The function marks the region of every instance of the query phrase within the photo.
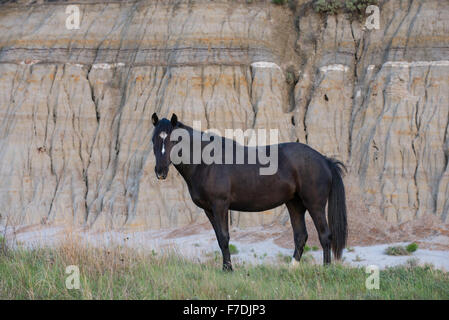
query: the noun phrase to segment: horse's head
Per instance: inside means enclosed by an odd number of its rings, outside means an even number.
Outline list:
[[[153,145],[153,150],[155,155],[156,161],[155,171],[157,178],[162,180],[166,178],[168,173],[170,163],[171,163],[170,157],[170,153],[174,143],[170,140],[170,136],[173,130],[177,127],[178,123],[177,116],[174,114],[172,115],[171,120],[165,119],[159,120],[157,114],[153,112],[152,118],[152,122],[155,127],[152,139]]]

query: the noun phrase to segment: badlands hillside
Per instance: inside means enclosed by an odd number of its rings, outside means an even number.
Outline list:
[[[335,14],[317,13],[311,0],[301,0],[278,6],[268,1],[168,1],[86,1],[57,1],[0,1],[0,223],[29,224],[59,223],[97,227],[137,227],[154,229],[185,226],[206,221],[205,215],[192,203],[184,181],[172,167],[166,181],[160,182],[155,178],[151,138],[152,131],[151,116],[153,112],[166,117],[175,112],[186,125],[201,119],[203,128],[276,128],[280,130],[280,140],[306,143],[327,155],[341,159],[350,168],[345,180],[349,200],[355,204],[349,214],[378,215],[392,225],[429,215],[448,222],[449,203],[449,0],[380,0],[380,29],[364,29],[365,18],[339,12]],[[231,212],[232,226],[243,227],[289,221],[285,209],[279,208],[262,214]],[[79,29],[66,29],[68,4],[78,5],[80,15]]]

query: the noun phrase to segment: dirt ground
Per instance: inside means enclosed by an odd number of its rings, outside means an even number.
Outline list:
[[[398,242],[417,242],[422,248],[442,250],[449,250],[449,224],[443,224],[438,218],[433,215],[425,215],[413,221],[401,223],[396,225],[390,225],[380,216],[366,216],[358,217],[354,215],[348,215],[348,246],[366,246]],[[274,234],[276,237],[274,241],[277,245],[287,248],[293,248],[293,236],[291,227],[288,223],[286,226],[269,227],[272,228],[281,229]],[[319,246],[318,235],[310,217],[306,217],[306,222],[308,233],[308,240],[307,242],[309,246],[315,245]],[[425,241],[430,237],[437,241]]]
[[[348,210],[348,247],[363,246],[402,242],[417,242],[421,248],[433,250],[449,250],[449,223],[442,223],[439,218],[431,214],[425,215],[412,221],[391,225],[380,215],[368,214],[364,211]],[[249,243],[254,243],[271,239],[277,246],[288,249],[294,249],[292,228],[289,221],[285,224],[276,223],[256,227],[242,228],[230,228],[231,241],[234,240]],[[213,230],[209,222],[165,230],[156,230],[150,232],[155,236],[168,240],[203,234]],[[14,231],[15,236],[23,235],[25,238],[37,236],[44,230],[46,237],[53,238],[67,233],[67,228],[59,226],[53,226],[33,225],[27,226],[18,226]],[[310,216],[306,212],[306,222],[308,233],[307,245],[320,247],[317,232]],[[88,232],[92,234],[99,234],[102,232]],[[84,232],[88,230],[77,230]]]
[[[437,250],[449,250],[449,223],[442,223],[440,219],[431,214],[425,215],[412,221],[391,225],[381,215],[375,215],[361,214],[358,216],[355,212],[354,214],[348,214],[348,246],[369,246],[378,244],[382,244],[402,242],[417,242],[421,248]],[[277,224],[266,225],[257,228],[257,230],[250,228],[245,229],[231,228],[231,239],[249,243],[273,239],[274,243],[282,248],[293,249],[293,232],[289,221],[285,225]],[[202,224],[197,224],[175,229],[165,235],[165,239],[171,239],[194,235],[212,229],[211,225],[207,222]],[[307,245],[320,247],[317,232],[310,216],[306,212],[306,222],[308,233],[308,238]]]

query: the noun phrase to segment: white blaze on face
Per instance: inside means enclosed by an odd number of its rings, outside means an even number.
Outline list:
[[[159,137],[163,140],[162,145],[162,154],[165,154],[165,140],[167,136],[167,133],[163,131],[162,131],[159,136],[161,136]]]

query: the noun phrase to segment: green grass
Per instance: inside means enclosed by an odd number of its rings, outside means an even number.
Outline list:
[[[75,246],[64,246],[55,249],[17,250],[9,250],[7,254],[0,256],[0,299],[449,299],[449,278],[448,274],[430,267],[406,266],[387,269],[380,272],[380,290],[368,290],[364,287],[367,276],[363,268],[350,268],[337,263],[326,267],[303,262],[296,269],[292,269],[283,261],[277,266],[262,265],[254,266],[235,264],[233,273],[221,272],[221,262],[213,258],[202,264],[186,260],[173,254],[163,255],[146,254],[123,248],[105,249],[79,248]],[[80,270],[80,289],[69,290],[65,286],[66,275],[65,268],[69,265],[77,265]]]

